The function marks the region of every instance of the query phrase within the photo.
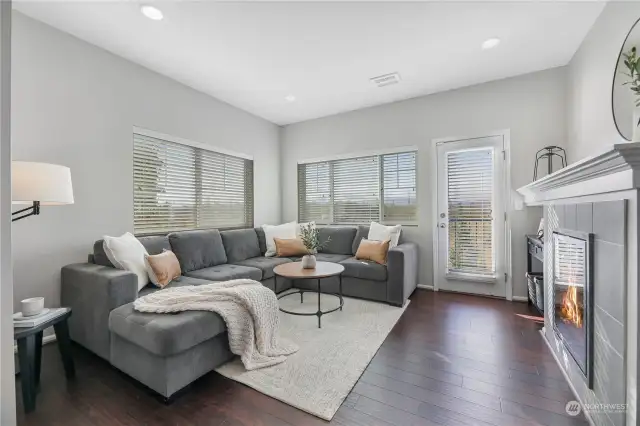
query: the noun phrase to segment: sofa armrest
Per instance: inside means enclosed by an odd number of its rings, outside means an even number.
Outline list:
[[[85,263],[64,266],[61,271],[61,305],[73,308],[73,314],[69,319],[70,336],[73,340],[102,357],[109,360],[110,346],[110,337],[108,325],[109,314],[115,308],[134,301],[138,294],[137,279],[136,275],[130,272],[109,267]]]
[[[387,288],[387,301],[392,305],[402,306],[407,299],[417,287],[418,277],[418,256],[419,252],[418,245],[414,243],[403,243],[389,250],[387,262],[388,273]]]

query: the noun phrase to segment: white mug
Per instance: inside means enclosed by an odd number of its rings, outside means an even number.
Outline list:
[[[25,299],[21,301],[21,312],[24,317],[34,316],[42,312],[44,308],[44,297],[36,297]]]

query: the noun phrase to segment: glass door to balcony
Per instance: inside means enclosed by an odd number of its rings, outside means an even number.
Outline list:
[[[504,143],[502,135],[437,143],[437,216],[436,220],[437,232],[437,289],[503,297],[506,293],[505,276],[505,223],[504,200]]]

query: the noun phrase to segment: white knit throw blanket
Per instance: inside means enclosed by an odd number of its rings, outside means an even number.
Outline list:
[[[278,337],[279,319],[279,311],[278,302],[275,294],[259,282],[247,279],[238,279],[229,281],[195,286],[188,286],[163,289],[135,300],[134,305],[136,310],[142,312],[167,313],[194,310],[212,311],[220,315],[227,325],[229,345],[232,353],[239,355],[245,368],[251,370],[270,366],[284,362],[287,356],[299,350],[296,345]]]

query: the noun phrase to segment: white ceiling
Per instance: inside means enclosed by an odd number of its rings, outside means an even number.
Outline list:
[[[14,9],[247,111],[281,125],[564,65],[569,61],[604,6],[604,2],[402,2],[233,2],[195,1],[151,2],[164,12],[163,21],[152,21],[142,15],[137,1],[93,2],[30,1],[14,3]],[[403,80],[398,84],[378,89],[368,78],[397,71]],[[495,49],[484,51],[479,46],[489,37],[499,37],[503,42]],[[295,94],[296,102],[286,102],[285,96]]]

